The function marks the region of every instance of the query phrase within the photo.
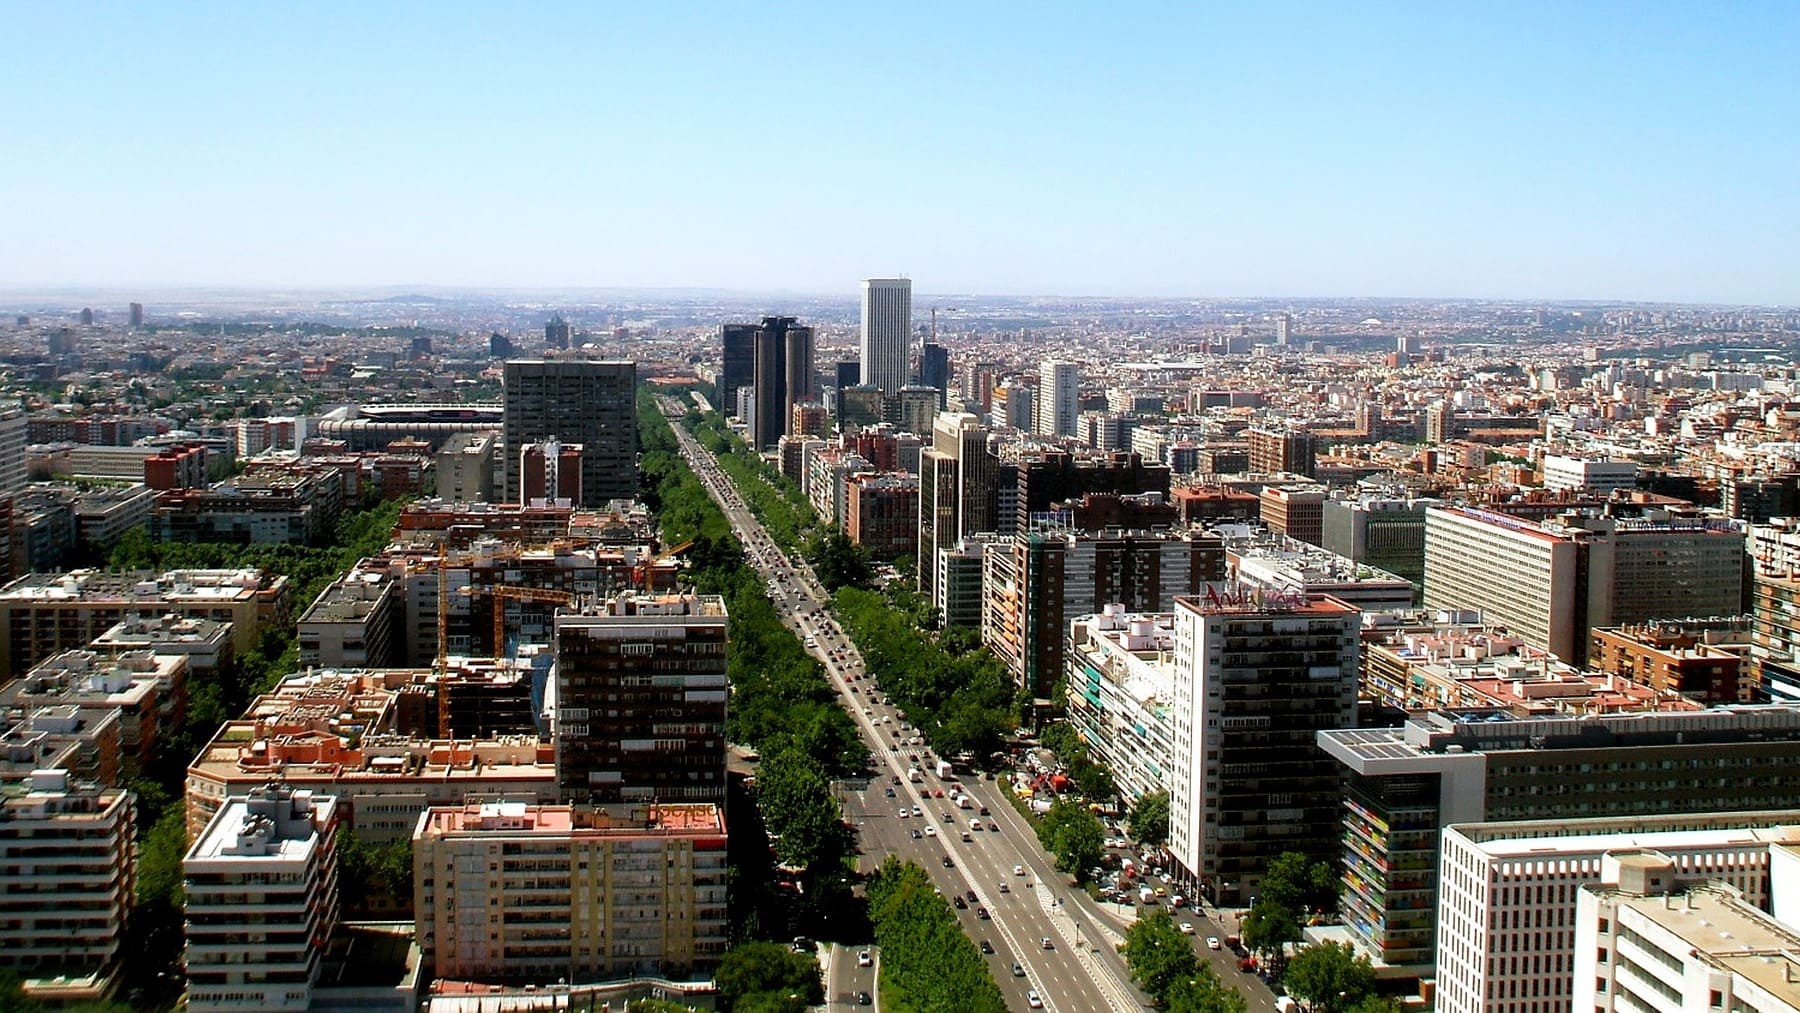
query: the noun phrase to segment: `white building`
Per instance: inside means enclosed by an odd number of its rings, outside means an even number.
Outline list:
[[[37,770],[21,782],[0,786],[0,966],[20,972],[28,995],[38,999],[77,1002],[103,999],[110,993],[119,971],[125,920],[134,898],[133,799],[127,791],[72,784],[65,770]]]
[[[1355,726],[1361,611],[1327,596],[1265,592],[1239,586],[1175,600],[1174,731],[1171,761],[1170,847],[1189,885],[1220,904],[1244,903],[1253,895],[1269,860],[1286,851],[1301,851],[1326,860],[1340,853],[1341,802],[1335,761],[1316,745],[1316,731]]]
[[[1653,851],[1607,855],[1600,885],[1582,888],[1577,896],[1573,1009],[1601,1012],[1660,1013],[1728,1011],[1735,1013],[1789,1013],[1800,1008],[1800,932],[1777,911],[1772,918],[1741,892],[1722,882],[1693,883],[1668,856]],[[1777,882],[1794,874],[1775,861]],[[1777,856],[1793,852],[1789,847],[1770,848]]]
[[[1056,436],[1076,436],[1079,407],[1079,367],[1076,363],[1051,360],[1043,363],[1040,368],[1040,383],[1038,392],[1035,430],[1039,435]]]
[[[1442,838],[1437,940],[1437,1010],[1441,1013],[1525,1013],[1570,1010],[1572,984],[1579,968],[1575,907],[1581,889],[1602,882],[1609,853],[1652,850],[1666,855],[1682,876],[1722,880],[1759,905],[1769,896],[1770,844],[1800,844],[1800,811],[1772,813],[1699,814],[1637,818],[1466,824],[1446,828]]]
[[[1089,746],[1094,757],[1112,772],[1122,798],[1129,801],[1169,787],[1173,752],[1174,614],[1127,614],[1122,605],[1108,605],[1103,613],[1072,620],[1065,673],[1069,720]]]
[[[1512,516],[1461,508],[1433,508],[1426,511],[1423,603],[1428,609],[1479,609],[1488,622],[1507,627],[1532,645],[1550,651],[1567,662],[1578,663],[1585,655],[1584,632],[1577,620],[1577,605],[1582,589],[1580,547],[1576,541]]]
[[[1635,488],[1637,476],[1636,462],[1593,459],[1561,455],[1545,455],[1543,462],[1544,485],[1547,489],[1562,491],[1582,490],[1606,495],[1616,490]]]
[[[861,383],[878,387],[884,395],[895,396],[910,380],[911,322],[911,280],[904,278],[891,279],[867,279],[862,284],[860,335]]]
[[[336,799],[273,784],[227,800],[183,859],[186,917],[187,1002],[190,1011],[307,1010],[338,912],[335,840],[338,811]]]

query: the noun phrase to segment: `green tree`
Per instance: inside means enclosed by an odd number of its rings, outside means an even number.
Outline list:
[[[1354,948],[1346,943],[1325,942],[1308,946],[1298,951],[1288,963],[1282,979],[1287,990],[1317,1013],[1342,1013],[1370,995],[1374,985],[1374,971],[1368,958],[1356,954]]]
[[[1399,1000],[1393,997],[1377,995],[1369,995],[1347,1007],[1346,1013],[1401,1013],[1405,1005]]]
[[[1074,876],[1077,882],[1086,882],[1092,868],[1097,865],[1104,853],[1105,829],[1095,814],[1084,805],[1064,798],[1056,802],[1038,824],[1039,840],[1056,859],[1058,868]]]
[[[137,871],[136,895],[139,907],[180,914],[183,906],[183,881],[182,860],[188,845],[184,810],[178,806],[166,810],[145,836],[141,845]]]
[[[899,1010],[954,1010],[960,1013],[1001,1013],[1007,1006],[975,944],[963,933],[948,902],[933,887],[930,878],[920,866],[889,856],[867,885],[868,910],[881,951],[880,986],[883,1006]]]
[[[1334,864],[1323,861],[1314,861],[1299,852],[1285,852],[1271,860],[1258,889],[1258,898],[1297,913],[1330,912],[1336,909],[1340,877]]]
[[[1195,977],[1175,981],[1163,997],[1168,1013],[1246,1013],[1247,1005],[1245,998],[1240,991],[1223,983],[1208,965],[1201,964]]]
[[[1142,795],[1133,806],[1129,815],[1129,828],[1134,838],[1147,845],[1160,845],[1168,839],[1170,798],[1167,790],[1160,790]]]
[[[732,948],[725,953],[713,977],[725,1010],[748,1010],[777,1008],[758,1002],[759,997],[773,996],[784,1003],[790,995],[798,996],[802,1006],[822,1002],[823,985],[819,966],[813,954],[795,952],[788,947],[773,942],[747,942]]]
[[[1189,939],[1181,933],[1166,909],[1154,908],[1141,915],[1128,929],[1123,952],[1133,978],[1147,993],[1161,1001],[1176,981],[1193,978],[1199,964]]]
[[[807,543],[805,554],[821,584],[830,592],[843,587],[867,588],[873,580],[873,571],[867,551],[842,532],[834,528],[815,534]]]
[[[818,866],[835,862],[843,853],[845,844],[840,804],[830,789],[830,784],[810,758],[796,749],[789,748],[764,756],[758,775],[757,786],[759,805],[770,832],[777,836],[776,853],[782,864],[811,870]]]
[[[1243,919],[1241,931],[1243,944],[1249,949],[1268,956],[1280,953],[1284,944],[1300,941],[1301,935],[1300,922],[1292,910],[1264,900],[1260,897]]]

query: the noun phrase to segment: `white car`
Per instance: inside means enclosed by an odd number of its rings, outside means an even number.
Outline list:
[[[938,834],[936,827],[928,824],[925,828],[924,834],[928,837],[936,837]]]
[[[1013,875],[1021,877],[1025,875],[1025,868],[1021,865],[1015,865],[1013,868]]]
[[[1037,991],[1034,989],[1027,992],[1027,1003],[1029,1008],[1035,1009],[1039,1009],[1043,1008],[1043,1002]]]
[[[872,966],[872,957],[870,951],[865,950],[858,952],[857,961],[858,967],[868,967]]]
[[[1187,935],[1193,935],[1195,931],[1193,924],[1190,922],[1182,922],[1179,926],[1181,933]]]
[[[1221,949],[1221,945],[1220,940],[1216,937],[1208,937],[1207,942],[1208,949],[1216,951]]]

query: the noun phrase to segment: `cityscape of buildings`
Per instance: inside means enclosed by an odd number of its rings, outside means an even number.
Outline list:
[[[1017,695],[1007,753],[955,761],[1016,765],[1054,724],[1067,723],[1115,787],[1092,803],[1109,818],[1166,791],[1168,840],[1145,853],[1232,938],[1276,857],[1296,851],[1339,872],[1338,912],[1311,920],[1298,944],[1348,943],[1396,1003],[1458,1011],[1796,1009],[1800,914],[1791,905],[1800,804],[1800,313],[1730,308],[1408,302],[934,299],[900,278],[865,280],[859,298],[794,300],[777,314],[723,297],[567,303],[335,302],[306,325],[218,307],[17,308],[0,331],[0,960],[40,1002],[123,999],[142,855],[138,789],[179,750],[184,989],[188,1009],[448,1008],[471,988],[525,1010],[537,989],[654,986],[697,997],[733,943],[730,819],[735,608],[693,588],[640,477],[642,407],[673,397],[744,441],[740,453],[877,564],[883,585],[920,596],[935,629],[990,655]],[[346,519],[381,501],[400,504],[378,547],[322,575],[283,572],[300,550],[336,545]],[[341,889],[352,851],[409,847],[411,881],[382,898]],[[227,713],[219,691],[249,664],[278,666]],[[221,544],[262,565],[207,564]]]

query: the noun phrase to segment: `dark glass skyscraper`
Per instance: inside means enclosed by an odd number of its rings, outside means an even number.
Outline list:
[[[724,324],[721,328],[722,358],[721,369],[716,387],[716,407],[727,417],[737,411],[737,392],[740,388],[753,386],[755,369],[755,335],[758,328],[753,324]]]
[[[794,403],[816,397],[813,365],[814,349],[812,328],[798,325],[794,317],[764,317],[754,334],[754,367],[755,409],[751,427],[752,442],[757,450],[773,449],[789,427]]]

